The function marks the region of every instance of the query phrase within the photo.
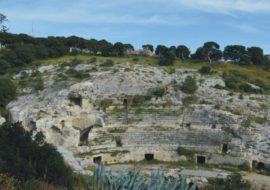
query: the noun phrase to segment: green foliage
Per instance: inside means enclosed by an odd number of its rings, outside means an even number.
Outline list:
[[[72,170],[65,163],[63,158],[61,154],[57,152],[56,148],[46,143],[42,140],[40,134],[34,141],[32,138],[32,133],[25,131],[22,127],[20,123],[10,124],[11,123],[6,123],[0,127],[0,173],[7,173],[24,182],[31,179],[35,178],[56,185],[69,188],[72,188],[73,182],[73,177]]]
[[[226,88],[236,91],[238,91],[248,93],[261,93],[264,91],[261,89],[253,88],[251,85],[246,82],[247,81],[249,81],[249,77],[245,74],[240,72],[240,71],[233,70],[233,71],[223,73],[223,77],[226,85]],[[265,84],[262,81],[258,80],[257,79],[257,84],[258,84],[262,86]]]
[[[154,88],[149,90],[148,93],[149,96],[153,96],[159,98],[164,96],[166,92],[166,88],[161,86]]]
[[[94,63],[97,62],[97,58],[96,57],[92,57],[90,60],[90,63]]]
[[[175,60],[175,56],[171,51],[167,50],[160,56],[159,65],[164,66],[168,66],[173,65]]]
[[[247,49],[248,55],[250,56],[251,60],[251,62],[255,65],[263,65],[264,63],[264,57],[263,50],[261,48],[257,47],[251,47]]]
[[[71,77],[78,79],[84,79],[89,77],[90,75],[87,73],[82,72],[84,71],[78,71],[74,69],[70,69],[66,71],[66,74]]]
[[[224,50],[224,58],[227,60],[231,60],[235,63],[241,64],[244,65],[250,64],[250,57],[249,57],[245,46],[239,45],[228,45],[230,46],[226,46]]]
[[[40,91],[38,90],[43,90],[44,88],[44,83],[41,77],[39,77],[34,85],[35,90]]]
[[[114,65],[114,61],[110,59],[108,59],[103,63],[99,65],[102,67],[112,67]]]
[[[198,102],[198,100],[197,96],[188,96],[182,99],[182,101],[183,105],[187,106],[191,104],[194,104]]]
[[[181,156],[186,156],[190,158],[194,156],[197,152],[193,150],[187,149],[183,147],[178,147],[177,150],[178,155]]]
[[[151,97],[140,95],[135,95],[134,97],[133,95],[132,102],[132,106],[139,106],[143,105],[144,102],[150,100],[151,98]]]
[[[6,79],[1,79],[0,77],[0,110],[4,109],[7,104],[8,103],[16,97],[16,88],[10,80]]]
[[[215,42],[207,42],[205,43],[204,43],[203,47],[200,47],[198,48],[193,56],[193,58],[200,60],[209,61],[211,63],[213,61],[218,61],[222,56],[222,51],[219,50],[220,46]]]
[[[185,92],[183,93],[194,94],[198,88],[198,86],[197,86],[195,78],[194,78],[190,76],[188,76],[182,84],[181,89],[181,91]]]
[[[239,138],[239,135],[232,129],[234,128],[228,127],[222,127],[222,130],[226,133],[233,136],[235,138]]]
[[[211,67],[209,66],[202,66],[200,70],[198,71],[202,74],[206,74],[207,76],[207,74],[211,74]]]
[[[176,53],[176,57],[181,59],[184,60],[189,59],[190,57],[191,52],[189,51],[191,50],[187,49],[189,48],[183,45],[181,45],[176,48],[176,52],[174,53]]]
[[[251,188],[251,184],[248,182],[242,179],[241,175],[239,174],[234,174],[225,179],[221,179],[217,178],[213,179],[209,179],[208,184],[205,188],[205,190],[216,190],[214,189],[223,190],[250,190]]]
[[[196,184],[193,184],[190,188],[186,183],[185,178],[181,177],[178,179],[172,179],[166,180],[163,173],[154,173],[147,179],[141,176],[139,170],[133,170],[128,172],[123,170],[116,176],[109,172],[105,172],[103,164],[101,164],[94,172],[92,180],[92,184],[89,190],[121,190],[125,189],[132,190],[184,190],[196,190]]]

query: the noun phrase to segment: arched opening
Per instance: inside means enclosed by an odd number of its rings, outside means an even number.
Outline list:
[[[80,131],[80,141],[79,146],[81,146],[86,143],[87,143],[89,134],[91,130],[93,127],[92,125],[91,127],[89,127]]]
[[[117,136],[118,137],[115,137],[116,146],[118,147],[122,147],[123,143],[122,145],[122,141],[121,137]]]
[[[128,104],[128,99],[124,99],[123,102],[123,104],[126,108]]]
[[[94,157],[93,160],[94,163],[99,164],[102,162],[102,156],[96,156],[98,157]]]
[[[82,104],[82,98],[80,97],[72,97],[74,98],[69,98],[70,102],[74,105],[80,106],[81,108]]]
[[[150,161],[154,160],[154,154],[145,154],[145,159],[146,161]]]
[[[199,155],[201,156],[197,156],[197,163],[200,164],[205,164],[206,162],[206,157],[204,156]]]

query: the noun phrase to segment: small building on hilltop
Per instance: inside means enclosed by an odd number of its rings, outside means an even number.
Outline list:
[[[147,56],[151,57],[155,55],[152,51],[148,50],[145,50],[141,49],[139,50],[127,50],[125,53],[125,55],[130,56]]]

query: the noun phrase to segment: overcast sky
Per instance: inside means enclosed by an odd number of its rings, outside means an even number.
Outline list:
[[[0,13],[4,13],[8,17],[9,21],[7,24],[11,32],[32,34],[32,24],[34,36],[66,36],[75,35],[87,38],[106,39],[112,42],[120,41],[127,43],[132,43],[137,48],[146,43],[172,45],[177,45],[184,44],[191,48],[193,51],[207,41],[216,41],[223,47],[230,44],[242,44],[248,46],[261,46],[265,51],[265,53],[270,53],[270,0],[0,0]]]

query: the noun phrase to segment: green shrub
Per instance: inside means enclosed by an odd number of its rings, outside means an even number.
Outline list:
[[[182,101],[183,105],[188,106],[186,105],[194,104],[198,102],[198,100],[197,96],[188,96],[182,99]]]
[[[200,70],[198,71],[202,74],[211,74],[211,67],[209,66],[202,66]]]
[[[166,92],[166,88],[161,86],[154,88],[149,90],[148,93],[150,96],[159,97],[163,97],[164,96]]]
[[[67,74],[72,77],[75,78],[80,79],[84,79],[89,77],[90,75],[87,73],[81,72],[83,71],[78,71],[74,69],[70,69],[66,71],[66,75]]]
[[[107,60],[99,66],[104,67],[112,67],[114,65],[114,61],[110,59],[107,59]]]
[[[8,79],[2,79],[4,78],[0,79],[0,107],[5,108],[5,107],[11,100],[15,99],[16,95],[16,88],[14,84]]]
[[[139,58],[138,57],[134,57],[133,59],[132,57],[132,61],[137,62],[139,61]]]
[[[193,157],[197,152],[193,150],[187,149],[183,147],[178,147],[177,150],[178,155],[181,156]]]
[[[181,89],[181,91],[185,92],[183,93],[194,94],[198,88],[198,86],[197,86],[195,78],[194,78],[190,76],[188,76],[182,84]]]
[[[0,128],[0,173],[7,173],[10,175],[23,182],[25,182],[31,179],[38,179],[49,183],[58,186],[65,187],[71,189],[73,185],[73,173],[70,167],[66,165],[62,156],[56,149],[55,147],[49,144],[45,143],[44,137],[41,133],[37,133],[33,140],[33,133],[24,130],[20,123],[11,124],[9,123],[4,123]]]
[[[97,58],[96,57],[92,57],[90,60],[90,63],[94,63],[97,62]]]
[[[139,106],[143,104],[145,100],[145,97],[141,95],[135,95],[132,100],[132,105],[135,106]]]
[[[217,83],[214,87],[214,88],[222,90],[223,89],[224,89],[226,88],[218,84]]]
[[[39,91],[44,89],[44,83],[41,77],[40,76],[34,84],[34,86],[35,90]]]
[[[239,90],[240,90],[247,93],[262,93],[262,90],[261,89],[257,89],[253,88],[250,84],[244,83],[243,83],[239,85]]]

